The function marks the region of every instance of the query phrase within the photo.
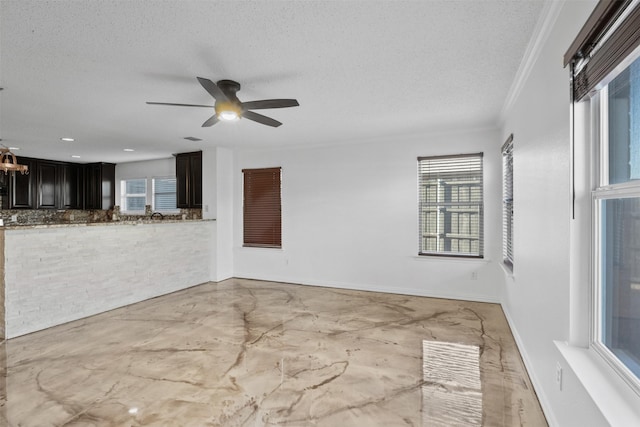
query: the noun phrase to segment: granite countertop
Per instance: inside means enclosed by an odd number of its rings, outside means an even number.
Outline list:
[[[133,226],[155,224],[170,224],[183,223],[188,224],[206,222],[215,221],[215,219],[184,219],[163,219],[159,220],[143,219],[138,220],[116,221],[77,223],[61,223],[39,224],[22,224],[9,222],[0,227],[4,229],[28,229],[51,228],[77,227],[98,226],[107,226],[128,225]]]

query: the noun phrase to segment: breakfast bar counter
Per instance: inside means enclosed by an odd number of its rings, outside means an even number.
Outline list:
[[[215,242],[216,220],[146,220],[69,224],[20,225],[0,227],[0,251],[5,255],[0,258],[0,293],[5,303],[0,305],[0,332],[2,338],[11,338],[190,287],[211,280],[215,275]]]

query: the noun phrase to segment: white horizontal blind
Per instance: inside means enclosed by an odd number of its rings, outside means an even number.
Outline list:
[[[127,212],[138,211],[144,212],[146,203],[146,179],[130,179],[122,182],[122,205]]]
[[[153,178],[153,205],[155,211],[169,211],[177,209],[176,198],[176,177],[172,177],[168,178]]]
[[[502,223],[503,229],[503,236],[502,240],[503,246],[503,263],[512,270],[514,261],[513,252],[513,135],[511,135],[504,144],[502,148],[503,172],[503,219]]]
[[[419,255],[439,255],[483,258],[483,184],[482,153],[471,154],[418,158],[419,190]]]

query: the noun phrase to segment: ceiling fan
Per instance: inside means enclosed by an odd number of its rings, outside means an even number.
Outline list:
[[[147,104],[154,105],[162,105],[192,107],[215,108],[215,114],[205,121],[201,127],[209,127],[217,123],[221,120],[226,121],[236,120],[240,118],[245,118],[268,126],[277,127],[283,124],[278,121],[250,110],[261,109],[282,108],[299,106],[298,100],[292,99],[273,99],[242,102],[237,98],[236,94],[240,89],[240,84],[232,80],[221,80],[215,83],[207,78],[197,77],[197,79],[204,89],[216,100],[214,106],[208,105],[153,102],[147,102]]]

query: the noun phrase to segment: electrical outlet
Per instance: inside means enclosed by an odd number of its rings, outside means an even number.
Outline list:
[[[471,280],[477,280],[478,278],[478,273],[475,271],[474,270],[471,274]]]
[[[562,367],[559,362],[558,362],[556,366],[556,382],[558,386],[559,390],[562,390],[562,380],[563,372]]]
[[[17,222],[17,216],[18,218],[17,214],[11,216],[11,221],[13,222]]]

